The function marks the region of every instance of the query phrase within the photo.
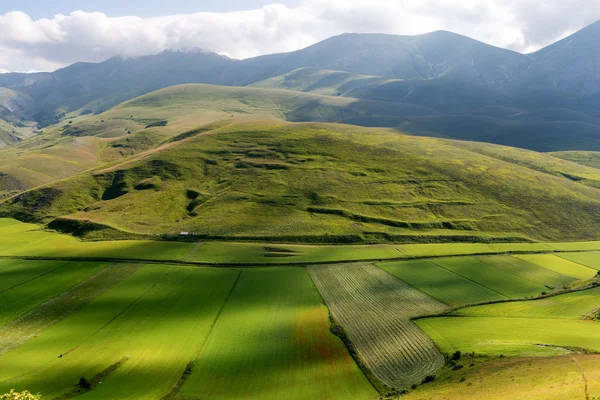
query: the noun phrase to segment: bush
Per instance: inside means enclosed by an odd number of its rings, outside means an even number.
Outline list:
[[[429,375],[425,377],[422,382],[424,384],[432,382],[435,380],[435,376],[431,375]]]
[[[42,396],[39,394],[35,394],[35,395],[26,390],[22,392],[17,392],[13,389],[8,393],[0,396],[0,400],[40,400]]]
[[[456,361],[460,360],[461,356],[462,356],[461,351],[459,351],[457,350],[453,355],[451,359],[451,360]]]
[[[146,129],[154,127],[162,127],[167,125],[169,121],[163,120],[155,122],[153,122],[146,126]]]
[[[81,377],[78,384],[79,388],[86,390],[87,390],[91,389],[92,385],[91,384],[85,377]]]

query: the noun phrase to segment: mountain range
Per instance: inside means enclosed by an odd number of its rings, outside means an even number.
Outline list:
[[[166,51],[157,55],[134,58],[114,57],[102,63],[77,63],[51,73],[0,74],[0,146],[9,145],[36,133],[34,123],[41,128],[57,123],[68,116],[100,113],[125,101],[155,90],[179,84],[200,83],[229,86],[253,86],[303,91],[367,100],[415,105],[428,108],[428,115],[358,118],[349,122],[357,125],[393,127],[414,134],[484,141],[544,151],[565,150],[600,150],[600,49],[596,44],[600,38],[600,21],[548,47],[527,55],[496,47],[453,33],[441,31],[415,36],[372,34],[343,34],[291,53],[267,55],[244,60],[236,60],[204,51]]]

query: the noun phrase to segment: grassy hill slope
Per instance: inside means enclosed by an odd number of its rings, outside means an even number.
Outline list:
[[[64,124],[46,129],[43,134],[7,149],[0,149],[0,195],[52,182],[57,179],[62,179],[108,162],[118,162],[141,151],[150,149],[176,135],[204,124],[222,120],[245,118],[279,119],[293,121],[310,121],[333,122],[370,115],[388,119],[437,114],[433,110],[419,106],[386,103],[301,93],[291,91],[215,86],[198,84],[170,87],[127,102],[102,114],[94,116],[84,115],[65,120]]]
[[[555,152],[551,154],[554,156],[563,159],[598,169],[600,169],[600,152],[584,151],[565,151],[563,152]]]
[[[53,222],[51,226],[93,238],[103,238],[107,231],[94,229],[106,225],[123,232],[152,235],[171,234],[187,231],[203,237],[315,242],[410,241],[471,241],[549,239],[598,239],[600,192],[567,178],[552,175],[463,148],[439,139],[406,136],[389,131],[328,124],[292,124],[270,120],[251,120],[210,125],[175,136],[168,143],[140,154],[121,164],[84,174],[24,193],[3,203],[0,207],[2,214],[26,220],[49,222],[59,217],[68,217]],[[96,224],[82,228],[78,221],[90,221]],[[153,104],[160,109],[162,104],[156,97]]]

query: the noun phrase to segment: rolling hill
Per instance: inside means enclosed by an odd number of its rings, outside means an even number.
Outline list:
[[[598,170],[541,154],[500,147],[402,135],[392,131],[327,124],[292,124],[280,121],[282,116],[291,121],[304,112],[305,94],[291,99],[286,91],[185,85],[159,91],[126,103],[103,115],[104,124],[147,121],[150,116],[167,119],[166,126],[148,127],[115,139],[89,138],[84,134],[103,134],[90,128],[102,121],[87,120],[67,126],[61,134],[80,135],[75,140],[97,140],[105,143],[104,154],[123,152],[109,165],[16,196],[2,203],[2,214],[24,220],[39,221],[89,237],[175,234],[189,230],[200,237],[330,242],[399,241],[460,241],[597,239],[600,192],[581,183],[598,184]],[[353,111],[348,99],[315,97],[323,107],[316,109],[324,122]],[[247,118],[226,118],[248,112]],[[93,222],[83,229],[82,221]],[[325,98],[342,104],[325,103]]]
[[[168,88],[125,103],[99,115],[85,115],[66,120],[64,124],[45,129],[43,134],[0,151],[0,195],[49,183],[57,179],[62,179],[108,162],[118,162],[141,151],[149,150],[174,136],[204,124],[234,118],[261,118],[302,121],[336,122],[348,119],[360,119],[370,115],[399,122],[404,118],[414,116],[437,115],[435,110],[420,106],[299,93],[290,91],[199,85],[188,85]]]

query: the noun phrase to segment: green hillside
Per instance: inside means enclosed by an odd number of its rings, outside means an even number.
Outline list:
[[[293,124],[271,120],[248,120],[206,126],[175,136],[166,143],[109,168],[99,169],[24,193],[0,204],[1,215],[48,223],[53,227],[92,238],[102,238],[114,231],[99,228],[107,226],[126,234],[177,235],[183,231],[205,238],[322,242],[409,241],[492,241],[598,239],[600,192],[573,180],[528,168],[525,163],[516,163],[485,155],[444,140],[408,136],[385,130],[360,128],[336,124]],[[160,110],[175,101],[153,96],[135,101],[115,112],[133,111],[138,107],[150,115],[152,108],[142,107],[150,104]],[[94,222],[83,229],[78,221]],[[520,152],[514,152],[514,159],[522,157]],[[568,163],[575,170],[580,166]]]
[[[378,115],[385,119],[390,119],[436,114],[431,110],[424,107],[401,104],[393,104],[287,91],[202,85],[186,85],[164,89],[125,103],[99,115],[72,116],[59,125],[44,130],[43,134],[6,149],[0,149],[0,195],[45,184],[68,177],[108,162],[118,162],[141,151],[150,149],[176,135],[204,124],[222,120],[251,118],[276,119],[295,121],[339,122],[348,119],[362,118],[366,115]]]
[[[556,152],[552,153],[553,156],[574,162],[580,164],[595,168],[600,170],[600,152],[584,151],[566,151],[562,152]]]

